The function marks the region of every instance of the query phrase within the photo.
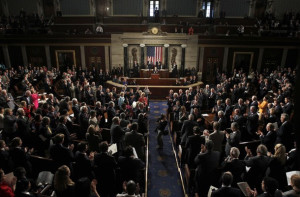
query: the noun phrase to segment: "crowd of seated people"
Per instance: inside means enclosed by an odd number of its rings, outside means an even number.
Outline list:
[[[0,167],[3,171],[1,172],[0,193],[4,196],[14,196],[8,192],[14,192],[16,196],[24,196],[23,192],[29,192],[28,195],[34,195],[37,189],[34,183],[22,189],[22,194],[17,194],[19,178],[16,182],[7,183],[4,174],[16,171],[16,169],[22,168],[29,180],[34,180],[39,172],[35,169],[43,169],[55,172],[53,188],[57,196],[90,196],[108,196],[121,196],[127,192],[132,192],[132,190],[122,192],[122,186],[125,181],[132,187],[133,182],[140,192],[144,192],[145,147],[148,129],[147,107],[149,103],[147,96],[150,91],[146,88],[144,93],[139,87],[135,89],[124,86],[121,91],[117,92],[116,88],[110,89],[104,87],[105,78],[101,78],[96,72],[88,72],[80,68],[72,70],[68,69],[64,72],[54,68],[49,70],[45,67],[20,67],[16,69],[12,68],[1,72],[0,117],[0,127],[2,131],[0,141]],[[32,159],[35,155],[44,160],[53,162],[47,166],[36,166]],[[12,99],[9,95],[17,96],[15,91],[16,86],[21,89],[23,95],[19,97],[20,101],[16,101],[10,106]],[[108,150],[111,144],[116,144],[117,152],[113,154]],[[11,82],[13,78],[17,78],[16,83]],[[108,71],[106,77],[110,77]]]
[[[286,12],[283,17],[282,19],[277,18],[273,13],[265,13],[263,17],[259,19],[257,19],[257,27],[259,28],[259,32],[262,33],[264,31],[268,32],[270,30],[287,30],[288,36],[297,36],[297,34],[299,31],[300,25],[299,20],[300,22],[300,13]]]
[[[13,16],[15,15],[8,16],[2,15],[0,18],[0,28],[3,33],[8,34],[13,34],[36,33],[43,34],[47,33],[47,27],[52,24],[53,20],[53,19],[46,20],[43,16],[41,17],[37,15],[39,14],[34,13],[30,15],[31,14],[27,14],[24,10],[21,10],[19,14],[20,15]]]
[[[284,192],[288,190],[286,172],[299,169],[299,164],[296,160],[296,146],[294,142],[295,122],[293,118],[294,110],[293,98],[295,91],[295,85],[296,71],[289,68],[279,68],[273,71],[265,69],[260,73],[251,71],[248,75],[241,70],[228,75],[221,73],[217,75],[216,84],[194,89],[190,88],[186,90],[181,89],[177,92],[170,90],[168,97],[168,114],[175,141],[180,151],[181,166],[185,168],[185,173],[191,177],[187,178],[189,192],[201,196],[206,196],[210,185],[221,186],[219,178],[223,172],[230,172],[230,186],[236,188],[238,182],[246,181],[252,189],[248,191],[254,193],[253,189],[256,188],[258,193],[266,192],[266,188],[261,188],[261,181],[267,182],[266,176],[276,182],[276,188]]]

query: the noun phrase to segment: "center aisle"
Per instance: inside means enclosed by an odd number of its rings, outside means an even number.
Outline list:
[[[160,116],[161,113],[166,113],[167,107],[166,101],[160,101],[158,102],[151,102],[151,110],[149,116],[149,159],[148,182],[148,197],[184,197],[184,194],[182,186],[181,181],[176,162],[171,140],[170,135],[163,136],[164,149],[156,149],[157,144],[156,137],[157,133],[154,131],[156,127],[156,121]]]

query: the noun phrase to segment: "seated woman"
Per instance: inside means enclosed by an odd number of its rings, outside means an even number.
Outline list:
[[[57,197],[60,197],[75,196],[75,183],[71,180],[70,175],[71,173],[69,167],[65,166],[67,165],[62,165],[64,166],[59,167],[55,174],[54,181],[54,189]]]
[[[148,100],[146,96],[145,98],[145,94],[144,91],[141,95],[141,96],[138,101],[144,104],[144,106],[148,106]]]

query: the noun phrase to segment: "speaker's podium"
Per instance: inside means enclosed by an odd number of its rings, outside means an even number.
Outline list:
[[[159,73],[151,73],[151,79],[159,79],[160,77]]]

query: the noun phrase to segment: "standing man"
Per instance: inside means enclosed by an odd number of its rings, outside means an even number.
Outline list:
[[[159,21],[159,11],[157,7],[156,6],[154,13],[155,19],[155,23],[158,23]]]

